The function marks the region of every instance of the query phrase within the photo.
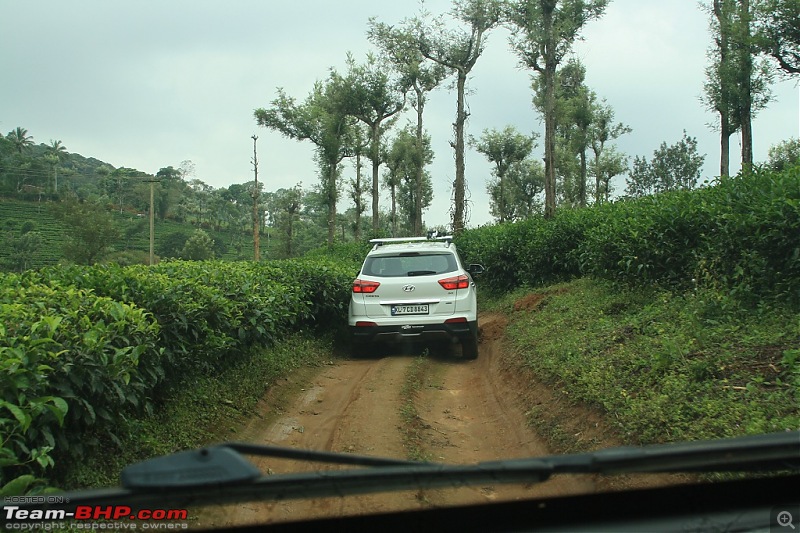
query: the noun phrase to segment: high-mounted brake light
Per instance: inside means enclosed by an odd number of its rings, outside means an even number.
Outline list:
[[[379,282],[357,279],[353,282],[352,293],[372,293],[376,291],[380,284]]]
[[[446,290],[465,289],[469,287],[469,278],[465,275],[459,275],[459,276],[442,279],[437,282]]]

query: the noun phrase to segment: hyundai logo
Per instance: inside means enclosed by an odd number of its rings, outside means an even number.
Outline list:
[[[415,286],[410,284],[408,285],[403,286],[402,290],[405,292],[411,292],[415,290]]]

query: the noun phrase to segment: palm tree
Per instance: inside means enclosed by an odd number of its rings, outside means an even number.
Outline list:
[[[65,159],[68,152],[61,140],[52,140],[52,138],[48,147],[48,151],[54,163],[54,192],[58,193],[58,165]]]
[[[33,137],[28,135],[27,129],[18,126],[16,129],[11,131],[6,137],[12,142],[18,153],[22,153],[24,149],[27,149],[34,144]]]
[[[58,160],[63,160],[68,153],[66,148],[63,144],[61,140],[51,140],[48,149],[50,153],[55,155],[60,159]]]

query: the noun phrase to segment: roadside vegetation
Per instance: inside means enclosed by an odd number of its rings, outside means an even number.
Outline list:
[[[270,381],[261,382],[262,389],[237,397],[235,386],[215,396],[216,381],[251,367],[255,376],[284,374],[330,344],[345,322],[347,295],[358,264],[350,263],[347,250],[339,250],[339,256],[268,262],[179,261],[162,263],[154,267],[107,265],[54,267],[0,276],[0,409],[0,488],[5,492],[23,492],[69,479],[86,479],[71,471],[81,463],[105,463],[109,454],[128,459],[132,442],[139,446],[148,435],[143,426],[156,432],[148,434],[160,446],[141,446],[142,451],[176,450],[187,443],[184,430],[166,430],[174,424],[150,425],[170,413],[168,405],[178,400],[177,413],[196,408],[198,417],[215,416],[216,402],[228,396],[233,405],[262,396]],[[284,351],[288,340],[303,334],[320,339],[307,348]],[[191,441],[202,440],[201,430]],[[200,401],[185,389],[198,393]]]
[[[562,211],[551,221],[531,220],[516,224],[493,226],[467,232],[457,241],[468,260],[490,266],[480,282],[494,293],[494,306],[512,318],[509,333],[521,362],[565,397],[600,409],[626,442],[633,444],[713,438],[800,428],[800,184],[800,175],[796,167],[780,171],[758,170],[698,190],[655,195],[581,211]]]
[[[609,282],[585,278],[552,286],[531,293],[525,290],[507,294],[496,306],[512,318],[507,331],[515,358],[551,388],[556,397],[602,411],[606,423],[626,444],[646,444],[728,437],[800,428],[800,322],[795,311],[776,307],[746,308],[713,290],[701,290],[682,293],[642,287],[623,289]],[[530,406],[532,421],[547,419],[547,405]]]

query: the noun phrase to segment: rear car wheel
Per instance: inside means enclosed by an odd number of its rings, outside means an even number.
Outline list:
[[[370,356],[372,352],[373,345],[371,343],[355,342],[351,344],[351,348],[350,352],[353,357],[358,358],[366,358]]]
[[[462,357],[465,359],[472,360],[477,359],[478,355],[478,341],[477,332],[464,338],[461,342],[462,350]]]

